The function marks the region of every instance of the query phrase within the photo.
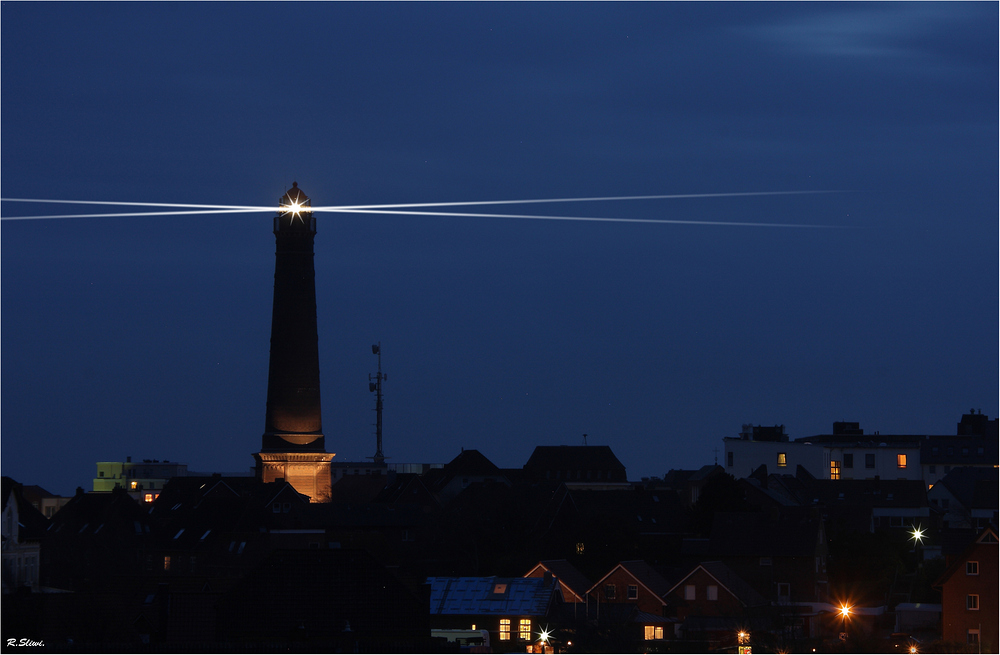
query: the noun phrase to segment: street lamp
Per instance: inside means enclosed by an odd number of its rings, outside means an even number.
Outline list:
[[[738,639],[738,655],[749,655],[752,653],[751,646],[749,645],[750,633],[744,630],[740,630],[737,635]]]
[[[839,636],[841,641],[846,641],[848,634],[847,636],[846,622],[850,615],[852,607],[842,603],[841,607],[839,611],[842,617],[842,623],[843,629]]]

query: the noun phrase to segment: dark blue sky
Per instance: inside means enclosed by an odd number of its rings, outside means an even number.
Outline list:
[[[316,247],[324,431],[337,459],[358,460],[374,454],[371,344],[381,340],[386,373],[385,452],[392,462],[449,462],[462,447],[478,449],[500,466],[521,466],[538,444],[609,444],[634,478],[704,465],[744,423],[784,424],[793,438],[826,432],[837,419],[886,433],[951,433],[964,410],[998,414],[998,4],[793,4],[581,4],[3,3],[2,8],[2,197],[258,205],[274,205],[293,180],[320,205],[767,191],[846,190],[850,193],[524,206],[522,213],[843,226],[819,229],[320,214]],[[91,484],[96,460],[179,459],[195,470],[247,470],[264,427],[274,243],[269,214],[15,221],[2,222],[2,473],[65,495]],[[95,209],[3,203],[3,217]]]

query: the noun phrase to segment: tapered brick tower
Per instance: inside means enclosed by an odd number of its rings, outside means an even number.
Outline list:
[[[293,485],[297,491],[310,496],[313,502],[323,502],[328,498],[330,485],[330,462],[335,455],[326,452],[321,420],[318,344],[314,259],[315,222],[309,198],[294,184],[281,199],[278,214],[274,219],[274,232],[276,239],[276,258],[265,427],[261,451],[255,455],[257,479],[268,482],[283,478]]]

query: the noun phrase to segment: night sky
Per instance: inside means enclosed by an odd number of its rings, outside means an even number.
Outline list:
[[[825,190],[843,193],[485,207],[482,212],[833,226],[818,228],[554,221],[493,218],[317,214],[316,260],[324,434],[336,460],[362,461],[375,453],[371,344],[381,341],[386,382],[384,448],[390,463],[451,461],[463,447],[478,449],[500,467],[522,467],[535,445],[609,444],[633,479],[708,464],[743,424],[783,424],[792,438],[829,432],[835,420],[858,421],[867,432],[952,435],[963,411],[998,414],[998,4],[971,4],[647,4],[3,3],[2,8],[2,197],[275,206],[294,180],[317,206],[668,194]],[[274,264],[271,213],[3,221],[2,226],[2,473],[64,495],[91,486],[97,460],[178,459],[197,471],[248,471],[263,433]],[[3,202],[3,217],[117,210],[112,208]]]

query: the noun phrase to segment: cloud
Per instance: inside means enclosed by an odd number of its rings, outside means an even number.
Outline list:
[[[971,27],[975,18],[965,7],[952,4],[918,3],[852,7],[793,17],[748,28],[746,32],[784,48],[804,54],[838,57],[886,57],[899,58],[924,57],[940,47],[942,38],[958,34]]]

